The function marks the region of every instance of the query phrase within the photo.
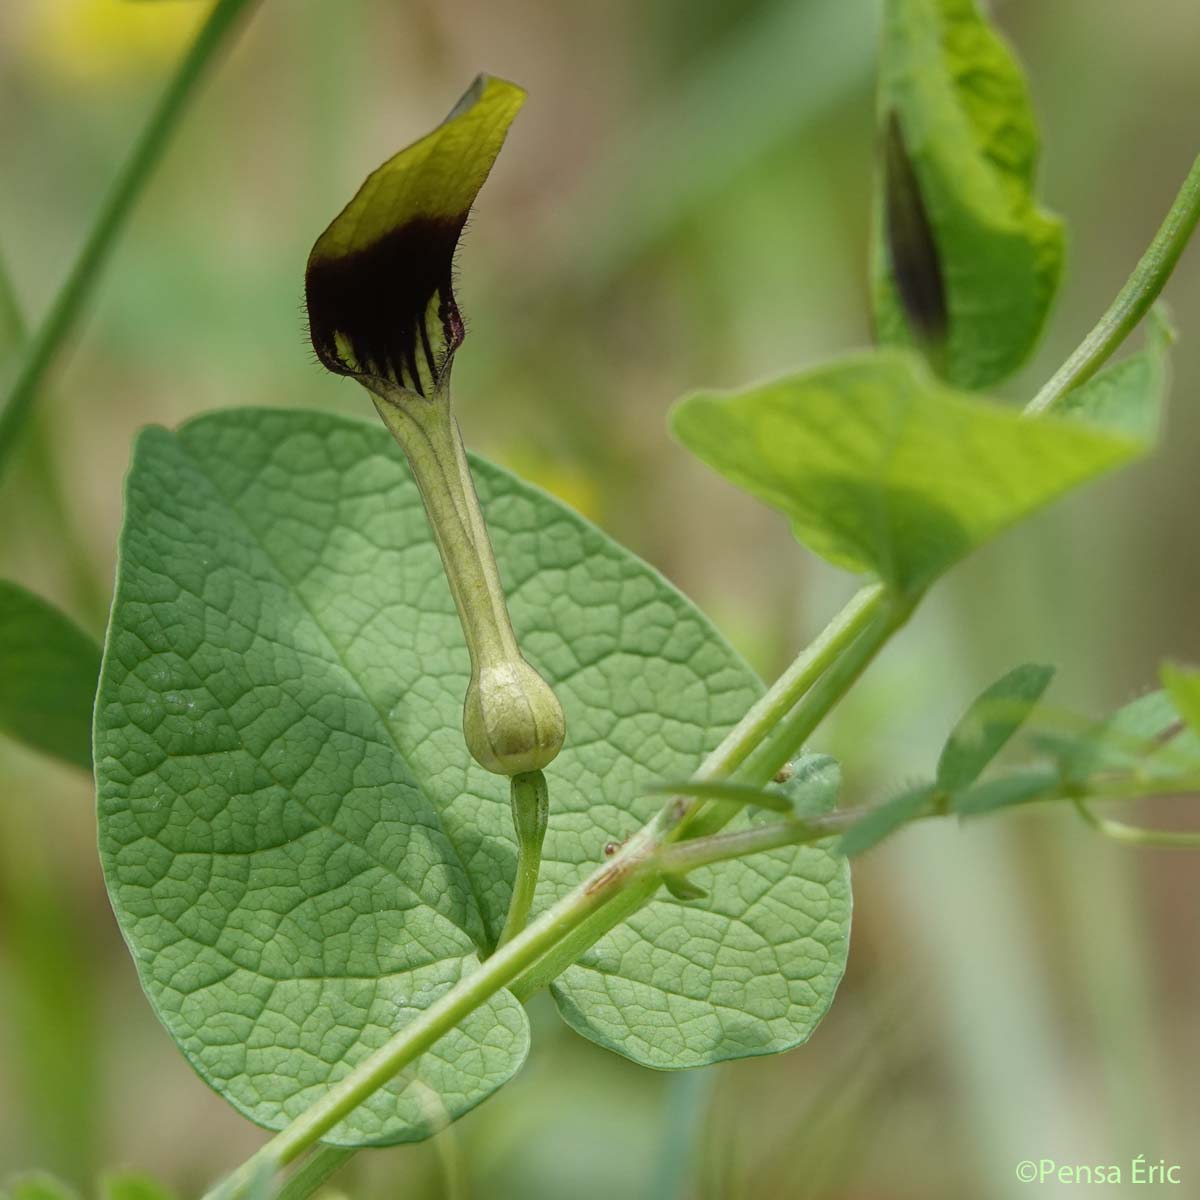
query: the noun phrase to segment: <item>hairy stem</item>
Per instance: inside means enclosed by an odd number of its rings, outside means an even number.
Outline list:
[[[4,470],[17,440],[26,425],[41,382],[76,327],[86,303],[116,239],[161,158],[196,88],[219,50],[228,43],[239,19],[257,0],[219,0],[165,90],[124,167],[100,209],[94,225],[45,320],[25,348],[18,372],[0,410],[0,473]]]
[[[883,593],[869,606],[861,622],[855,621],[854,636],[840,646],[841,652],[792,709],[761,736],[752,752],[746,756],[737,780],[753,786],[766,784],[803,746],[822,721],[853,685],[890,639],[908,619],[919,600],[918,596],[902,599]],[[694,837],[707,837],[723,828],[739,811],[740,805],[725,801],[716,801],[688,823],[688,833]]]
[[[1147,313],[1169,279],[1200,219],[1200,158],[1196,159],[1162,225],[1145,253],[1110,307],[1095,327],[1025,409],[1026,415],[1035,415],[1053,411],[1068,393],[1091,378],[1108,359]]]
[[[809,819],[788,819],[727,833],[693,839],[666,847],[658,854],[658,865],[664,873],[684,875],[701,867],[782,847],[813,843],[844,832],[865,817],[868,809],[844,809]]]

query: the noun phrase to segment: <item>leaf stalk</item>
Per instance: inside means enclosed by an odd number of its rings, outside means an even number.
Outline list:
[[[1149,311],[1173,272],[1200,219],[1200,160],[1199,156],[1193,164],[1166,217],[1145,253],[1105,314],[1023,411],[1030,416],[1053,412],[1067,394],[1093,377]]]

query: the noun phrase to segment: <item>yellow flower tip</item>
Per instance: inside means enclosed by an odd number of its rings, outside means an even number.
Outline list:
[[[311,251],[306,276],[306,294],[312,343],[322,364],[335,373],[351,375],[370,386],[398,387],[421,396],[433,396],[445,382],[453,355],[465,333],[452,289],[453,259],[468,214],[500,151],[510,125],[525,100],[525,90],[502,79],[480,75],[438,127],[391,158],[369,176],[356,195],[319,238]]]

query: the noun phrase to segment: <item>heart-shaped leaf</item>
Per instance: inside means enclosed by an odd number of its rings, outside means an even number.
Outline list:
[[[1026,418],[991,401],[950,389],[933,378],[914,354],[879,350],[736,392],[694,394],[678,404],[673,415],[673,430],[686,446],[725,477],[788,515],[799,540],[831,562],[857,572],[873,572],[899,592],[918,591],[982,542],[1077,485],[1143,454],[1148,446],[1143,440],[1076,421]]]
[[[1065,247],[1061,221],[1038,208],[1033,192],[1040,143],[1024,79],[1011,51],[986,23],[975,0],[886,0],[879,84],[881,135],[872,272],[876,333],[883,344],[921,347],[944,377],[959,386],[982,390],[1009,375],[1026,360],[1040,333],[1061,275]]]
[[[142,435],[130,476],[118,585],[96,719],[102,855],[113,904],[157,1013],[203,1077],[252,1119],[276,1128],[473,967],[503,925],[516,858],[506,781],[477,768],[463,746],[460,709],[470,666],[437,551],[402,453],[382,428],[314,413],[237,410]],[[551,808],[537,908],[575,884],[660,806],[649,784],[690,774],[761,692],[760,683],[699,613],[660,576],[551,498],[478,459],[473,467],[523,649],[563,699],[570,737],[547,773]],[[698,907],[660,897],[594,948],[592,964],[560,979],[559,1002],[580,1032],[653,1065],[685,1066],[796,1045],[825,1012],[846,961],[850,890],[844,864],[818,848],[793,849],[723,866],[711,899]],[[333,1133],[344,1144],[418,1138],[483,1098],[520,1066],[527,1038],[523,1009],[504,992]],[[636,991],[617,1032],[609,1012],[614,987]]]

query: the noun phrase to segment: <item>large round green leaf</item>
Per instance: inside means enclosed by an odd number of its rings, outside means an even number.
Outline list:
[[[102,854],[113,903],[156,1011],[202,1075],[252,1119],[277,1127],[473,966],[501,927],[516,862],[506,782],[476,767],[464,748],[459,721],[470,663],[417,491],[400,452],[380,427],[319,414],[241,409],[142,435],[131,475],[117,595],[105,658],[96,728]],[[628,836],[660,801],[640,795],[648,782],[687,775],[760,693],[759,682],[702,616],[663,578],[550,497],[477,460],[477,479],[523,649],[559,692],[568,720],[567,746],[549,770],[551,814],[540,906],[602,862],[605,843]],[[850,905],[845,866],[808,848],[725,867],[710,899],[692,907],[658,898],[559,982],[570,1022],[587,1035],[655,1066],[684,1066],[796,1044],[826,1009],[844,965]],[[417,1138],[490,1093],[520,1066],[528,1036],[520,1006],[503,994],[335,1132],[342,1142]],[[620,959],[600,998],[594,981],[611,967]],[[664,1010],[677,1030],[663,1033]]]

